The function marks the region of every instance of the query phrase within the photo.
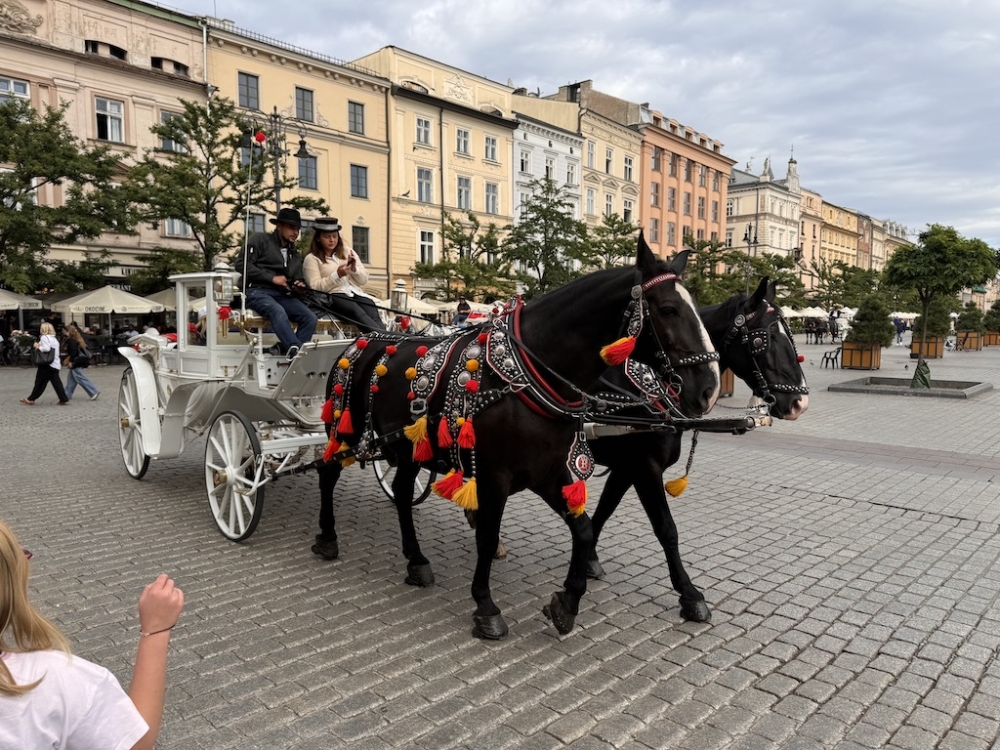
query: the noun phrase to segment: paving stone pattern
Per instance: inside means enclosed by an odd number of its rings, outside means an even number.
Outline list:
[[[90,374],[103,393],[96,403],[79,398],[59,409],[50,390],[34,408],[17,404],[32,386],[32,370],[0,368],[0,420],[4,442],[0,513],[34,552],[32,585],[35,602],[69,635],[77,653],[108,666],[127,685],[138,634],[135,603],[143,585],[165,570],[185,589],[187,608],[173,637],[161,750],[210,748],[523,749],[530,748],[732,750],[867,748],[976,750],[997,747],[1000,736],[1000,567],[998,462],[1000,389],[967,401],[830,393],[825,386],[864,374],[819,367],[828,346],[800,345],[813,394],[805,417],[743,436],[703,435],[687,492],[672,503],[688,570],[714,610],[710,625],[682,622],[661,551],[634,496],[628,496],[604,532],[600,551],[608,576],[590,585],[574,633],[560,638],[540,612],[565,575],[570,545],[563,523],[532,495],[512,497],[502,527],[511,556],[494,566],[494,594],[512,629],[502,643],[471,638],[473,538],[455,506],[433,497],[415,511],[425,552],[434,564],[438,584],[425,590],[406,587],[395,514],[368,467],[346,470],[337,495],[342,560],[324,563],[309,553],[318,509],[315,476],[288,478],[269,487],[259,532],[246,544],[233,544],[217,533],[208,513],[203,474],[204,439],[194,439],[180,458],[154,463],[140,483],[124,472],[117,444],[116,395],[121,366],[93,367]],[[932,377],[998,382],[1000,349],[951,354],[931,364]],[[880,375],[905,377],[914,367],[903,347],[886,349]],[[729,407],[749,396],[741,383]]]

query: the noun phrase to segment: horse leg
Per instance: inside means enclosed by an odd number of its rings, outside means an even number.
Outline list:
[[[475,514],[475,532],[477,548],[477,562],[470,592],[477,606],[473,615],[473,636],[484,639],[499,640],[508,634],[508,626],[499,609],[492,599],[490,585],[491,565],[499,545],[499,531],[508,490],[493,478],[485,478],[481,469],[477,478],[478,498],[478,509]]]
[[[419,471],[419,465],[405,458],[400,458],[392,484],[393,496],[399,522],[402,541],[402,551],[407,560],[407,575],[404,580],[408,585],[427,586],[434,584],[434,575],[431,565],[421,552],[413,519],[413,508],[412,504],[415,481]]]
[[[335,526],[334,503],[333,499],[334,491],[341,474],[342,468],[339,461],[321,465],[318,469],[320,496],[320,513],[319,518],[320,534],[316,535],[315,542],[311,548],[312,552],[326,560],[335,560],[339,555],[338,539]]]
[[[566,505],[560,490],[553,495],[546,495],[546,502],[558,513],[563,515],[572,537],[572,550],[570,564],[563,590],[553,594],[549,604],[543,607],[543,613],[553,624],[561,635],[566,635],[573,629],[579,609],[579,603],[587,589],[587,578],[588,558],[594,546],[594,538],[591,520],[584,512],[576,517],[566,511]]]
[[[595,579],[603,578],[605,572],[600,563],[596,549],[601,530],[606,522],[616,510],[625,493],[632,484],[631,480],[625,477],[623,472],[612,469],[607,479],[592,518],[592,524],[594,544],[588,555],[587,566],[587,577]]]
[[[670,512],[668,503],[662,483],[662,476],[654,471],[637,471],[633,478],[637,493],[658,539],[665,553],[673,587],[680,595],[681,616],[686,620],[697,622],[708,622],[711,618],[711,613],[704,599],[702,592],[695,587],[684,568],[680,555],[677,528]]]
[[[501,539],[499,539],[496,550],[494,555],[494,559],[505,559],[510,552]],[[465,510],[464,514],[470,529],[476,530],[476,510]]]

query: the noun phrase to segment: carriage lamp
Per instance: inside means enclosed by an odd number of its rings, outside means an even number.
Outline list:
[[[225,301],[227,302],[233,298],[234,290],[233,278],[231,274],[217,277],[214,280],[213,289],[214,295],[217,301]]]

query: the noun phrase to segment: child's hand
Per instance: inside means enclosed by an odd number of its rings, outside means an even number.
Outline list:
[[[138,605],[140,621],[140,631],[145,635],[167,630],[175,625],[182,611],[184,602],[184,594],[166,574],[160,574],[154,582],[146,586],[140,597]]]

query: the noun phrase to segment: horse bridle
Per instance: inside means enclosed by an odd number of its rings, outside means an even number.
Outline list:
[[[804,395],[810,393],[807,386],[780,383],[767,383],[757,356],[765,354],[771,345],[771,332],[766,328],[751,329],[750,325],[759,318],[763,319],[767,312],[773,309],[769,301],[765,300],[753,311],[746,314],[740,313],[735,316],[733,323],[720,348],[726,350],[738,336],[741,343],[746,346],[754,369],[754,375],[757,385],[756,392],[769,407],[777,401],[771,391]],[[799,357],[790,328],[782,315],[777,311],[777,318],[789,339],[798,362]]]

